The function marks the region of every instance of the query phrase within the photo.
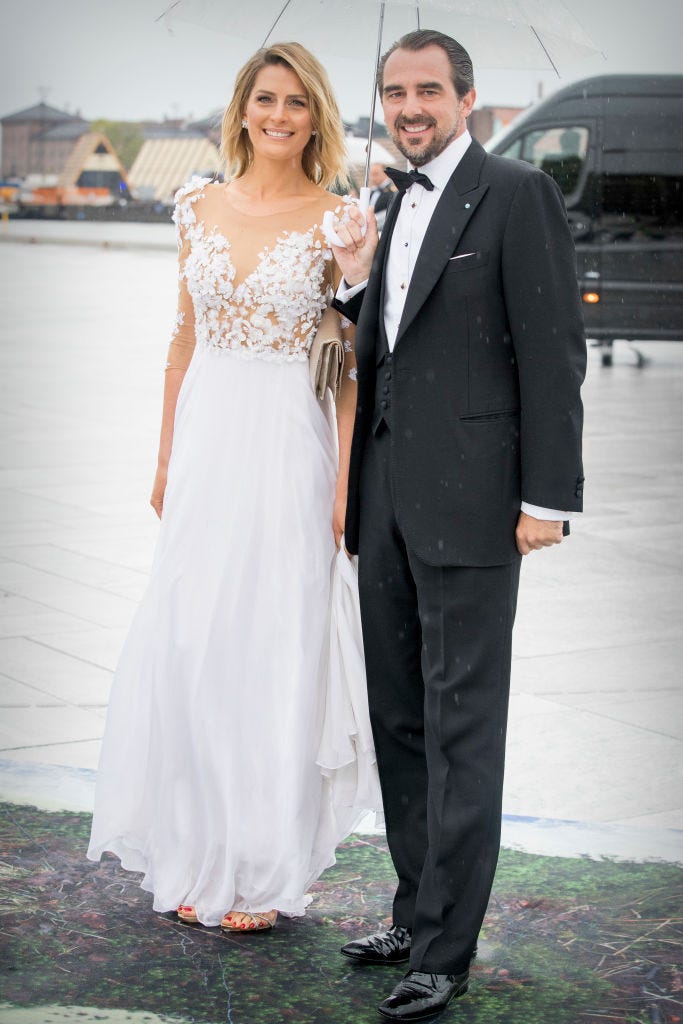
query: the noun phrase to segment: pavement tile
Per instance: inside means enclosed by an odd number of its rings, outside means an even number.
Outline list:
[[[81,523],[88,518],[86,511],[75,500],[67,501],[32,494],[18,488],[4,487],[0,492],[0,524],[11,524],[18,519],[25,521],[39,521],[43,520],[57,523],[70,521],[73,517]]]
[[[505,813],[598,822],[616,821],[641,814],[663,812],[680,805],[680,795],[683,790],[683,767],[680,741],[578,709],[567,708],[544,715],[517,716],[513,705],[508,731],[505,795],[503,805]]]
[[[532,693],[552,698],[573,693],[622,695],[657,693],[661,691],[675,693],[681,691],[681,667],[683,663],[683,637],[672,640],[637,643],[624,643],[614,646],[567,651],[545,656],[515,657],[512,664],[512,691]]]
[[[0,674],[0,712],[6,708],[13,707],[32,707],[38,702],[43,702],[46,706],[50,704],[54,705],[63,703],[56,698],[35,688],[19,682],[3,674]]]
[[[28,708],[4,708],[0,725],[0,750],[6,756],[14,757],[15,751],[23,748],[40,746],[57,743],[67,743],[82,740],[100,740],[103,733],[103,722],[100,716],[71,706],[49,707],[35,707]]]
[[[93,486],[89,483],[69,485],[58,485],[33,489],[27,488],[23,491],[34,500],[66,504],[69,497],[83,519],[83,524],[87,530],[88,522],[86,517],[91,516],[90,521],[95,528],[107,523],[105,517],[116,517],[119,521],[125,518],[133,518],[142,508],[146,508],[147,493],[151,490],[151,482],[146,478],[143,486],[129,482],[129,488],[117,487],[111,481]]]
[[[673,640],[681,635],[681,581],[679,575],[659,574],[656,569],[647,574],[642,573],[625,580],[593,582],[588,575],[584,583],[568,586],[559,596],[554,587],[537,580],[532,588],[521,585],[513,646],[515,654],[525,657],[592,648],[615,647],[627,639],[629,643],[652,641]]]
[[[90,587],[96,587],[115,593],[120,593],[120,589],[146,583],[147,575],[105,560],[75,552],[54,544],[40,544],[0,548],[2,560],[23,564]]]
[[[117,628],[89,628],[61,633],[56,633],[38,638],[45,647],[59,653],[66,654],[89,663],[98,668],[114,671],[127,633],[127,628],[119,627]]]
[[[60,545],[68,550],[88,556],[99,557],[123,567],[148,575],[151,567],[158,529],[155,523],[144,525],[137,534],[131,526],[131,531],[127,536],[124,530],[113,530],[107,533],[103,530],[100,536],[72,536],[61,541]]]
[[[128,625],[135,610],[134,602],[93,586],[88,586],[23,564],[6,561],[0,564],[0,586],[11,593],[37,601],[54,608],[59,608],[88,622],[106,626]]]
[[[0,638],[32,635],[36,636],[64,632],[68,630],[80,630],[89,623],[82,618],[56,610],[39,603],[4,592],[0,592]]]
[[[80,537],[86,528],[82,520],[77,514],[67,522],[57,523],[45,520],[30,522],[16,521],[2,527],[1,540],[4,552],[16,546],[33,545],[37,543],[50,543],[59,544]],[[105,530],[104,524],[98,525],[97,530],[89,518],[87,532],[92,535]]]
[[[107,700],[111,681],[111,671],[105,667],[99,667],[94,663],[62,652],[58,647],[61,639],[58,634],[47,639],[47,645],[24,637],[0,639],[0,670],[9,678],[33,688],[39,694],[72,704],[96,704]]]
[[[88,464],[82,464],[74,466],[52,465],[41,464],[38,473],[34,466],[21,466],[9,468],[5,466],[0,467],[0,488],[14,489],[21,491],[26,488],[36,486],[39,482],[43,485],[56,484],[76,484],[106,480],[111,472],[111,468],[103,466],[99,461],[94,461]]]
[[[640,815],[611,822],[610,824],[623,826],[656,828],[661,827],[673,830],[681,830],[681,834],[679,839],[681,851],[683,852],[683,807],[669,808],[668,810],[645,815]]]
[[[572,587],[590,582],[609,582],[624,580],[628,585],[630,581],[655,568],[658,576],[679,576],[683,570],[683,551],[679,550],[678,540],[681,531],[679,525],[661,526],[656,543],[648,543],[647,534],[652,532],[646,527],[626,527],[606,533],[603,525],[596,524],[590,516],[572,524],[571,542],[531,555],[524,561],[521,582],[523,588],[542,582],[552,586],[560,593]],[[670,540],[670,552],[664,546],[667,536]],[[587,578],[587,566],[591,567]]]
[[[14,762],[51,766],[97,770],[101,745],[101,739],[97,738],[52,744],[47,743],[4,752],[2,756]],[[11,780],[6,776],[0,779],[0,796],[11,784]],[[77,809],[92,810],[90,799],[86,805],[70,805]],[[61,808],[63,801],[58,799],[56,806]],[[101,719],[98,724],[101,733],[103,724]],[[27,794],[25,794],[21,802],[27,802]],[[54,771],[54,777],[59,780],[59,774]]]
[[[638,696],[621,694],[570,694],[554,698],[555,703],[577,707],[608,719],[625,724],[630,724],[657,734],[683,741],[683,693],[666,691],[665,692],[642,694]]]

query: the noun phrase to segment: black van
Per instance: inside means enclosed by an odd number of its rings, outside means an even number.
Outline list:
[[[562,190],[576,244],[579,282],[583,299],[587,336],[600,342],[603,365],[611,365],[614,340],[683,340],[683,75],[617,75],[595,77],[571,84],[528,111],[486,146],[491,152],[532,163],[554,177]],[[638,352],[639,366],[645,361]]]

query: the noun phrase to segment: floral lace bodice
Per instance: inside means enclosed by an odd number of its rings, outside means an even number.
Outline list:
[[[250,218],[232,207],[225,194],[225,185],[197,178],[177,193],[174,215],[179,247],[179,299],[177,320],[169,354],[169,367],[186,366],[195,347],[218,352],[229,350],[247,356],[280,361],[305,361],[330,290],[335,286],[332,257],[318,226],[326,209],[334,208],[339,199],[321,190],[321,201],[283,215]],[[342,321],[347,356],[353,364],[350,322]],[[348,365],[346,375],[355,380],[355,365]]]

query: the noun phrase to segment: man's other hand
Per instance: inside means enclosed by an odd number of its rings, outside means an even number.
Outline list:
[[[524,556],[535,550],[561,543],[563,538],[563,522],[536,519],[521,511],[516,528],[516,543],[520,554]]]

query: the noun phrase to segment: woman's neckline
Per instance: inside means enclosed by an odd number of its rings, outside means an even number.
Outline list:
[[[223,200],[234,213],[249,219],[260,219],[265,220],[280,217],[286,217],[306,209],[313,209],[324,198],[328,195],[333,196],[322,189],[317,197],[312,196],[309,201],[302,202],[295,206],[287,210],[283,210],[267,213],[254,213],[245,211],[236,206],[230,198],[228,190],[229,183],[222,183],[221,191]]]

